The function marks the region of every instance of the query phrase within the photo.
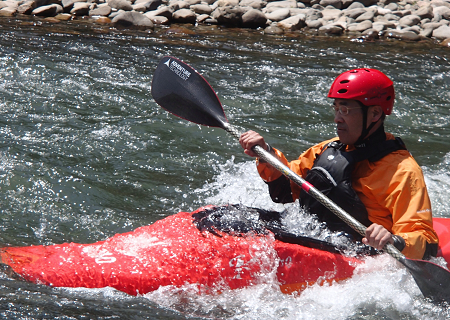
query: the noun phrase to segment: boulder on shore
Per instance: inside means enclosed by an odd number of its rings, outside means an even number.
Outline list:
[[[147,17],[143,14],[138,12],[132,11],[126,11],[120,13],[114,17],[111,21],[112,26],[117,27],[124,27],[128,28],[133,27],[144,29],[153,29],[154,25],[152,21]]]

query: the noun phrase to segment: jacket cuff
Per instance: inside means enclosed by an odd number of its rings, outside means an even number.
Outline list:
[[[406,244],[405,240],[400,236],[396,235],[392,235],[392,237],[394,241],[393,245],[400,251],[403,251],[404,247],[405,249]]]

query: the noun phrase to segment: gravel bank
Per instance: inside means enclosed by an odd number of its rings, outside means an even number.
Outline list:
[[[0,5],[0,17],[11,17],[19,15],[29,15],[42,17],[55,22],[89,17],[96,23],[110,24],[112,27],[148,29],[153,30],[163,25],[178,24],[208,24],[232,27],[260,29],[267,34],[282,34],[286,32],[297,32],[335,36],[350,35],[359,40],[372,40],[382,38],[397,39],[407,41],[417,41],[431,39],[446,46],[450,43],[450,0],[403,0],[399,1],[385,0],[362,0],[358,1],[348,0],[286,0],[276,1],[254,0],[1,0]]]

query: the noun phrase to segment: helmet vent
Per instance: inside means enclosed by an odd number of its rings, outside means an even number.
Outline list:
[[[343,80],[339,82],[341,83],[339,84],[343,84],[348,83],[351,81],[349,80]]]
[[[341,89],[337,91],[337,92],[342,94],[347,92],[349,90],[345,89]]]
[[[386,99],[386,101],[387,101],[391,100],[392,96],[388,96]]]

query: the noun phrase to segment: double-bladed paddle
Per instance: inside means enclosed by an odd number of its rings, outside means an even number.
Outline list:
[[[184,62],[166,55],[159,63],[153,77],[151,92],[154,99],[160,106],[175,115],[192,122],[211,127],[218,127],[225,130],[239,140],[240,133],[228,122],[219,99],[207,81],[195,70]],[[450,272],[444,268],[429,261],[410,259],[406,257],[389,242],[383,249],[405,266],[412,275],[424,296],[437,301],[450,301]],[[255,146],[253,150],[259,156],[301,187],[306,192],[327,208],[360,234],[365,237],[366,227],[337,205],[308,182],[291,170],[274,156],[259,146]]]

